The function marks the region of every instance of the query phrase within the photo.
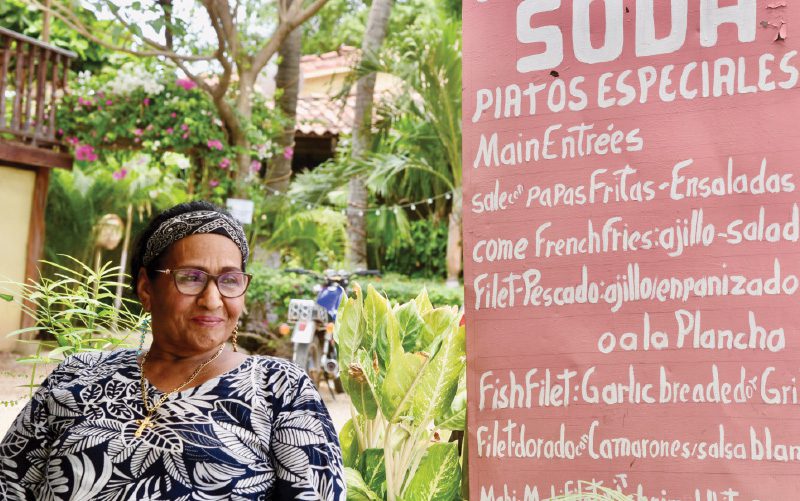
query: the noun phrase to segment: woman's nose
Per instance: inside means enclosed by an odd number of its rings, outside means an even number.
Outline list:
[[[222,296],[220,293],[215,279],[209,277],[208,283],[202,292],[198,297],[198,304],[204,306],[209,309],[215,309],[222,305]]]

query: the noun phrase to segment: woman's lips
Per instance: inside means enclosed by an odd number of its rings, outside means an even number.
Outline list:
[[[210,327],[218,325],[224,323],[223,319],[219,317],[201,316],[197,316],[190,319],[195,323],[204,326]]]

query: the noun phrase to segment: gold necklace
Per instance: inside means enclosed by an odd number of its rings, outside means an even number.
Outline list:
[[[154,425],[153,421],[156,410],[172,395],[180,391],[193,381],[205,367],[218,358],[224,350],[225,344],[222,344],[216,353],[208,360],[200,364],[186,381],[179,386],[164,395],[151,407],[147,393],[147,384],[144,373],[144,367],[149,351],[144,353],[141,363],[140,378],[141,391],[144,408],[147,413],[144,419],[140,419],[135,422],[140,425],[133,435],[137,438],[141,436],[145,428],[152,428]]]

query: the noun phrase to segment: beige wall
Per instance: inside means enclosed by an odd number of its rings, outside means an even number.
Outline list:
[[[0,166],[0,227],[0,282],[13,281],[24,282],[27,257],[28,234],[36,171]],[[11,351],[15,346],[16,340],[5,337],[7,333],[20,327],[21,310],[18,304],[0,300],[0,351]],[[8,286],[0,283],[0,290],[7,290]]]
[[[305,97],[313,94],[318,95],[325,95],[332,96],[338,94],[342,90],[350,71],[349,68],[342,68],[336,73],[321,75],[304,76],[301,86],[300,93],[300,97]],[[386,90],[392,90],[399,89],[402,83],[397,77],[383,73],[378,73],[376,83],[375,92],[379,94]],[[354,87],[350,91],[352,92],[356,91]]]

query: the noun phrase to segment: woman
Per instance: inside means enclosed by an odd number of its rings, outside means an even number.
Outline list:
[[[250,277],[244,273],[249,251],[241,225],[224,212],[207,202],[192,202],[174,207],[154,219],[140,238],[132,259],[133,288],[144,309],[151,313],[153,342],[149,349],[80,354],[69,358],[47,378],[0,444],[0,499],[23,499],[345,499],[340,448],[330,417],[313,385],[298,367],[282,360],[244,355],[236,351],[236,331]]]

